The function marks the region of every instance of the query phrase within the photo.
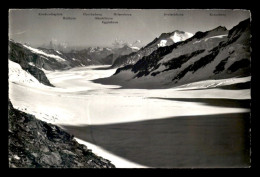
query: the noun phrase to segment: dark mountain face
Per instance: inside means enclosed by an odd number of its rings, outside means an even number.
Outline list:
[[[167,84],[170,86],[175,86],[187,83],[209,79],[221,79],[235,77],[250,76],[250,59],[251,55],[250,50],[250,20],[248,19],[240,23],[229,31],[223,27],[219,27],[207,32],[198,32],[192,37],[184,41],[168,46],[159,48],[155,50],[148,56],[144,56],[134,64],[123,67],[118,69],[113,77],[114,78],[123,79],[124,73],[128,73],[126,79],[130,85],[133,81],[133,78],[138,79],[139,83],[154,82],[154,84]]]
[[[177,45],[170,45],[172,46],[168,46],[160,48],[151,54],[152,55],[146,56],[144,57],[140,60],[134,65],[133,66],[131,71],[135,72],[133,73],[139,73],[135,76],[138,77],[147,76],[149,73],[157,69],[160,65],[159,60],[161,60],[163,56],[171,52],[176,46]]]
[[[117,56],[127,55],[133,52],[136,52],[137,50],[132,48],[127,45],[125,45],[121,48],[115,48],[114,50],[114,54],[119,55]]]
[[[250,20],[245,20],[230,30],[227,37],[227,40],[220,42],[219,45],[210,50],[208,55],[202,57],[186,68],[177,75],[173,80],[176,84],[180,80],[189,72],[193,74],[198,70],[207,70],[206,66],[209,67],[207,72],[210,78],[214,79],[236,77],[245,76],[249,76],[250,74]],[[210,68],[210,64],[215,65],[214,71]],[[201,76],[197,76],[198,79],[204,78],[206,77]],[[214,62],[216,64],[211,64]],[[196,78],[196,76],[193,77]]]
[[[174,41],[175,39],[184,40],[188,39],[191,35],[191,34],[176,30],[176,31],[169,33],[162,33],[159,37],[154,39],[151,43],[147,44],[146,46],[142,48],[138,51],[134,53],[130,53],[129,55],[124,55],[117,58],[114,62],[112,66],[113,68],[122,67],[130,64],[134,64],[139,60],[144,57],[150,55],[154,51],[161,47],[161,45],[165,46],[169,46],[172,45],[178,41]],[[165,42],[165,44],[162,44],[162,42]]]
[[[9,59],[19,64],[22,68],[24,70],[28,72],[32,75],[40,82],[44,84],[49,86],[53,86],[49,81],[44,72],[40,69],[37,67],[43,68],[48,66],[44,64],[44,59],[40,58],[42,57],[38,55],[33,53],[28,50],[27,50],[20,44],[15,43],[11,41],[9,41]],[[34,64],[35,65],[31,65],[29,64],[30,62]]]
[[[41,69],[42,68],[46,70],[64,69],[68,67],[69,63],[64,59],[59,59],[61,55],[52,49],[38,50],[43,53],[34,52],[28,48],[21,44],[10,41],[9,42],[9,59],[10,59],[15,62],[20,64],[21,66],[26,65],[29,63],[36,66],[36,67]],[[41,54],[44,53],[48,55]]]

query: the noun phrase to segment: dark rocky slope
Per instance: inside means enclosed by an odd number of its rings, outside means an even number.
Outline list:
[[[97,156],[90,151],[87,147],[76,142],[72,135],[67,133],[59,127],[42,121],[37,119],[33,116],[15,109],[13,107],[9,100],[8,110],[9,116],[8,118],[9,126],[8,130],[9,134],[9,144],[8,148],[9,152],[9,167],[13,168],[17,167],[18,168],[113,168],[116,167],[107,160]]]
[[[223,78],[228,78],[238,76],[236,77],[250,76],[250,65],[251,61],[250,54],[250,19],[241,22],[236,26],[229,31],[228,35],[227,40],[222,42],[217,46],[209,51],[209,54],[201,58],[190,65],[176,76],[172,81],[178,82],[188,72],[195,73],[199,69],[203,69],[207,65],[208,65],[215,60],[220,60],[214,69],[213,74],[210,69],[209,77],[214,79]],[[229,52],[226,54],[222,54],[227,51]],[[227,65],[228,61],[231,64]],[[237,46],[243,46],[238,48]],[[220,57],[217,58],[218,54]]]

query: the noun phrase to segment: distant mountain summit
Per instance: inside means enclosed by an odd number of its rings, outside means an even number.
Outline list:
[[[163,33],[157,38],[156,38],[151,42],[136,52],[121,56],[117,58],[114,62],[112,66],[113,68],[122,67],[130,64],[134,64],[143,57],[146,56],[150,55],[151,53],[161,47],[169,46],[175,43],[176,43],[187,40],[189,38],[193,36],[194,35],[190,33],[177,30],[170,33]]]

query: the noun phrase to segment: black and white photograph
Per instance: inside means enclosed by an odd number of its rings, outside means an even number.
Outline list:
[[[36,9],[13,9],[8,11],[8,164],[9,168],[89,168],[166,169],[251,168],[251,59],[251,42],[252,38],[251,29],[252,16],[250,10],[244,9],[120,9],[113,8],[101,9],[66,9],[58,8]]]

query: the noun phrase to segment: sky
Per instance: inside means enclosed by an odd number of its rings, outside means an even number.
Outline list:
[[[9,38],[17,42],[23,43],[27,43],[35,47],[50,43],[51,40],[61,43],[66,43],[70,46],[84,46],[89,47],[91,46],[110,47],[115,40],[122,40],[129,43],[132,43],[139,39],[142,43],[135,44],[139,47],[144,46],[163,33],[173,32],[175,30],[189,32],[194,34],[199,31],[207,31],[215,28],[219,26],[224,26],[228,29],[230,29],[241,21],[251,17],[249,10],[185,10],[163,9],[78,9],[9,9]]]

